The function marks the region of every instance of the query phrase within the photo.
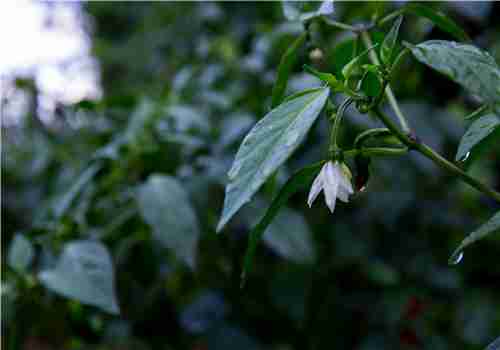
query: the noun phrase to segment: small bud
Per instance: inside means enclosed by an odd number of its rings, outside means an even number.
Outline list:
[[[322,49],[316,48],[309,52],[309,57],[311,61],[319,61],[323,60],[324,56]]]

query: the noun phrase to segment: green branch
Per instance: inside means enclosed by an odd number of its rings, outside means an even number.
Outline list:
[[[433,149],[411,137],[399,129],[395,123],[384,113],[377,107],[372,110],[372,111],[382,122],[403,144],[407,145],[409,149],[413,149],[430,159],[435,163],[449,172],[461,178],[465,182],[479,191],[487,195],[500,203],[500,193],[492,189],[488,186],[476,179],[472,177],[454,164],[435,152]]]
[[[394,111],[404,132],[409,133],[410,129],[407,122],[405,117],[400,109],[396,99],[388,82],[385,89],[385,93],[389,103]],[[363,41],[366,47],[370,47],[374,45],[367,31],[363,31],[361,35]],[[369,52],[369,57],[373,64],[380,65],[380,62],[378,58],[376,53],[372,51]]]

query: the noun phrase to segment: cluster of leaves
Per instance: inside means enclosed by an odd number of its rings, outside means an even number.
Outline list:
[[[486,182],[499,184],[499,151],[494,142],[499,130],[499,74],[495,59],[473,45],[432,39],[449,36],[467,39],[465,31],[434,8],[412,4],[396,9],[389,4],[289,3],[279,4],[264,3],[134,4],[122,7],[90,2],[85,9],[94,19],[93,48],[101,63],[104,99],[62,107],[52,124],[37,122],[36,110],[5,132],[3,171],[5,189],[2,204],[5,258],[2,286],[3,327],[7,330],[6,348],[38,347],[119,349],[180,348],[236,349],[279,348],[451,348],[482,346],[498,333],[499,305],[493,290],[500,276],[497,267],[498,241],[471,249],[470,262],[459,269],[447,267],[445,258],[465,231],[497,209],[499,204],[467,188],[419,155],[370,163],[369,193],[357,195],[352,206],[338,208],[334,218],[321,205],[305,212],[305,187],[316,175],[321,164],[306,166],[328,157],[329,125],[326,116],[340,100],[332,92],[355,93],[375,101],[383,89],[378,79],[381,70],[367,58],[374,51],[386,67],[398,61],[399,68],[390,74],[392,87],[403,100],[401,106],[417,136],[442,153],[455,156]],[[353,108],[346,110],[341,136],[342,144],[355,143],[356,136],[365,129],[383,126]],[[359,56],[357,36],[334,25],[369,18],[380,25],[369,33],[377,46]],[[498,39],[491,8],[483,13],[484,28],[475,24],[469,13],[456,6],[455,13],[491,43]],[[238,283],[249,236],[251,251],[244,266],[255,265],[251,283],[241,291]],[[459,252],[468,244],[498,229],[498,214],[461,244]],[[419,44],[406,46],[415,58],[430,68],[397,58],[404,49],[397,37]],[[469,118],[473,120],[463,137],[459,117],[479,107]],[[401,26],[401,19],[383,17],[385,13],[409,14]],[[20,84],[37,101],[37,90]],[[432,68],[463,86],[451,85]],[[261,235],[265,249],[254,251]],[[315,67],[307,74],[302,71],[302,64]]]

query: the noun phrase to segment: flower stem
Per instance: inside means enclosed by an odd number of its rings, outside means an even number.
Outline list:
[[[492,189],[483,183],[469,175],[454,164],[435,152],[432,148],[410,136],[406,133],[400,130],[394,122],[384,113],[377,107],[372,110],[372,111],[382,122],[403,144],[407,145],[409,149],[413,149],[430,159],[435,163],[449,172],[460,177],[465,182],[479,191],[487,195],[500,203],[500,193]]]
[[[385,93],[390,105],[394,111],[404,132],[409,133],[410,129],[407,122],[405,117],[400,109],[396,99],[389,84],[385,88]],[[361,35],[363,41],[366,47],[372,47],[373,43],[367,31],[363,31]],[[380,62],[374,50],[369,52],[369,57],[373,64],[380,65]]]
[[[353,101],[351,98],[347,98],[347,99],[343,101],[335,115],[331,132],[330,147],[330,152],[334,154],[339,150],[338,143],[337,144],[338,132],[341,121],[345,111],[348,107]]]

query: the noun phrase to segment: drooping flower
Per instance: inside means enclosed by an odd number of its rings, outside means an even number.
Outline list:
[[[312,185],[308,198],[308,204],[310,208],[318,195],[323,189],[326,203],[332,213],[334,212],[337,197],[344,202],[348,202],[349,196],[354,193],[351,183],[351,174],[348,167],[343,163],[337,161],[333,162],[329,160],[322,168]]]

